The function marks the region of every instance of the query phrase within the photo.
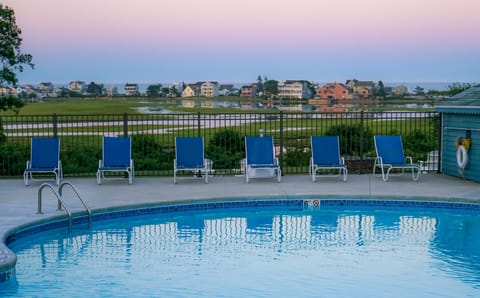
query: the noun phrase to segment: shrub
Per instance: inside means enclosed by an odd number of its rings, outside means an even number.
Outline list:
[[[0,159],[0,176],[15,176],[22,175],[25,169],[26,163],[30,156],[30,150],[29,146],[24,145],[15,143],[0,143],[0,156],[3,156]]]
[[[436,138],[430,135],[427,135],[419,130],[415,130],[407,135],[403,138],[403,144],[406,156],[411,156],[414,161],[425,160],[429,152],[437,148]]]
[[[135,170],[169,170],[173,169],[174,150],[170,148],[165,148],[158,144],[153,135],[133,135],[132,138],[132,157],[135,163]]]
[[[85,146],[73,146],[62,149],[61,153],[60,158],[62,162],[62,166],[64,175],[69,175],[91,173],[96,173],[98,166],[98,160],[101,159],[101,154],[98,150],[91,147]]]
[[[231,130],[226,129],[218,132],[214,135],[210,141],[206,151],[206,156],[214,161],[214,168],[219,169],[233,169],[239,167],[239,162],[244,156],[245,148],[244,139],[237,131]]]
[[[367,152],[373,149],[373,134],[367,129],[362,128],[361,126],[347,125],[340,125],[336,126],[332,126],[327,130],[326,135],[331,136],[339,136],[340,142],[340,149],[342,155],[347,155],[356,156],[360,155],[360,149],[362,142],[362,135],[363,137],[363,152]]]
[[[295,149],[293,150],[288,150],[283,159],[284,165],[289,166],[303,166],[308,165],[310,161],[311,153],[309,152],[304,152],[303,150]]]

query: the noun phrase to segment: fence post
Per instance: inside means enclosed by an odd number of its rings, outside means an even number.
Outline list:
[[[57,115],[58,114],[54,113],[52,118],[53,130],[53,137],[56,138],[58,137],[58,124]]]
[[[361,114],[360,121],[360,146],[359,150],[360,160],[360,174],[363,174],[364,164],[363,152],[364,150],[364,112],[362,109],[360,116]]]
[[[128,117],[127,113],[124,113],[123,116],[123,136],[126,137],[128,136]]]
[[[438,165],[437,169],[437,173],[441,173],[441,167],[442,167],[441,163],[442,157],[441,159],[443,148],[442,149],[443,141],[443,113],[441,112],[439,113],[438,114],[438,145],[439,151],[438,149],[439,154],[437,156],[437,161]]]
[[[197,136],[201,136],[201,112],[198,112],[197,115]]]
[[[284,142],[283,137],[284,139],[283,132],[283,115],[284,115],[283,111],[280,111],[280,132],[279,130],[280,142],[279,144],[280,148],[279,159],[280,167],[282,170],[282,176],[284,175],[283,166],[283,144]]]

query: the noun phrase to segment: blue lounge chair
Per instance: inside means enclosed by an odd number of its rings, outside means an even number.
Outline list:
[[[182,171],[189,171],[193,172],[195,177],[204,177],[205,183],[208,183],[208,178],[213,172],[212,166],[213,162],[210,160],[205,158],[204,153],[204,142],[203,137],[175,137],[175,148],[174,171],[174,183],[177,183],[177,172]]]
[[[62,166],[60,159],[60,140],[57,138],[31,138],[31,152],[30,159],[26,163],[26,168],[24,172],[24,182],[25,186],[29,186],[29,179],[34,181],[33,174],[42,174],[51,173],[55,175],[56,184],[59,185],[62,178],[63,177]]]
[[[246,182],[248,183],[251,178],[268,178],[272,177],[276,174],[278,183],[281,181],[281,169],[278,160],[275,156],[273,137],[269,136],[262,136],[258,137],[254,136],[245,136],[246,148],[245,171]]]
[[[376,175],[377,168],[380,168],[383,180],[384,181],[388,181],[391,170],[396,169],[402,171],[397,175],[403,175],[407,169],[412,171],[412,179],[417,182],[420,172],[420,168],[418,164],[413,163],[412,158],[408,156],[406,157],[404,153],[402,140],[401,136],[374,136],[375,147],[377,156],[375,159],[373,170],[373,174]]]
[[[313,183],[317,177],[336,177],[343,176],[343,180],[347,181],[348,170],[344,158],[340,156],[339,136],[311,136],[311,151],[312,155],[310,161],[310,171]],[[317,175],[317,171],[330,171],[332,170],[338,170],[338,175],[327,174],[323,175]]]
[[[127,176],[129,184],[132,184],[134,176],[134,162],[131,156],[131,137],[103,137],[103,143],[102,158],[99,162],[98,169],[96,175],[99,186],[102,178],[106,180],[117,179],[125,179],[122,177],[114,176],[106,177],[105,173],[125,172]]]

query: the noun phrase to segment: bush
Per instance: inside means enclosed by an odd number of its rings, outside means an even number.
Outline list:
[[[60,158],[62,162],[62,166],[64,175],[92,173],[96,173],[98,166],[98,160],[101,159],[101,154],[98,150],[91,147],[83,146],[76,147],[74,146],[63,149],[61,153]]]
[[[174,150],[170,148],[164,148],[157,143],[153,135],[133,135],[132,138],[132,157],[135,163],[135,170],[169,170],[173,169]]]
[[[26,162],[30,157],[30,150],[29,146],[13,143],[0,143],[0,156],[3,156],[0,159],[0,176],[17,176],[22,175],[24,171],[26,166]]]
[[[2,144],[6,142],[6,135],[5,137],[3,126],[2,120],[0,117],[0,144]]]
[[[411,156],[414,161],[422,160],[426,159],[429,152],[437,148],[436,138],[426,134],[418,130],[415,130],[403,138],[403,144],[406,156]]]
[[[211,139],[206,151],[206,156],[214,161],[214,168],[219,169],[230,169],[239,168],[239,163],[241,159],[245,157],[245,149],[244,138],[237,132],[233,130],[223,130],[216,133]]]
[[[311,153],[309,152],[304,152],[303,150],[295,149],[293,150],[288,150],[283,159],[284,165],[289,166],[304,166],[308,165],[310,161]]]
[[[348,125],[340,125],[336,126],[332,126],[327,130],[326,135],[329,136],[339,136],[340,142],[341,155],[360,156],[360,149],[362,142],[361,138],[363,134],[363,152],[367,152],[373,150],[373,135],[368,129],[364,129],[360,126]]]

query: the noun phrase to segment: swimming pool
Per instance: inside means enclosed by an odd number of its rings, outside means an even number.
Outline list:
[[[363,200],[320,200],[287,199],[216,202],[165,206],[97,214],[92,230],[88,230],[79,222],[70,236],[66,231],[65,222],[56,224],[61,228],[45,231],[36,227],[12,235],[7,241],[18,258],[16,269],[18,285],[4,292],[2,296],[21,297],[27,296],[50,297],[62,296],[143,297],[216,297],[220,296],[233,297],[301,297],[364,296],[373,297],[417,296],[428,297],[448,296],[463,297],[480,296],[480,210],[478,205],[434,202]]]

